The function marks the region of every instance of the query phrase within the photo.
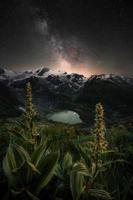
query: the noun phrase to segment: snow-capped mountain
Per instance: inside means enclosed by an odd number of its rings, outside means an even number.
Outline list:
[[[44,90],[50,90],[48,91],[54,94],[59,94],[68,97],[73,96],[78,93],[78,92],[84,85],[87,79],[82,75],[81,75],[74,73],[71,74],[69,73],[56,70],[52,70],[46,67],[42,67],[36,69],[23,71],[18,73],[3,69],[0,70],[0,81],[4,82],[8,87],[15,89],[18,93],[22,93],[22,92],[25,87],[27,82],[31,82],[33,87],[33,90],[38,93],[44,93],[47,97],[47,93],[46,91],[44,92]]]
[[[80,90],[84,85],[87,79],[82,75],[76,74],[74,73],[70,74],[65,72],[54,70],[53,70],[46,68],[37,68],[37,69],[22,71],[23,72],[13,73],[13,71],[10,77],[9,74],[7,70],[4,70],[4,72],[0,74],[0,81],[2,82],[12,90],[14,90],[18,97],[18,100],[23,103],[24,102],[25,92],[26,83],[31,82],[33,90],[33,94],[34,102],[38,107],[40,112],[46,109],[57,108],[61,106],[61,104],[65,106],[65,102],[72,102],[77,96]],[[3,73],[5,78],[3,80]],[[18,106],[21,107],[22,109],[22,106]]]
[[[112,113],[109,114],[115,113],[116,117],[118,115],[132,115],[133,111],[133,103],[132,105],[133,99],[133,78],[111,74],[105,75],[106,74],[102,74],[100,75],[94,75],[89,78],[85,83],[83,89],[81,90],[78,98],[80,102],[85,103],[89,105],[94,105],[94,107],[97,102],[102,102],[105,106],[108,111]]]
[[[0,69],[0,80],[5,79],[6,79],[10,81],[10,84],[15,83],[18,81],[23,81],[27,79],[33,78],[39,78],[45,80],[49,82],[56,87],[56,85],[58,85],[61,83],[69,83],[70,87],[76,86],[76,84],[79,88],[83,86],[85,82],[90,81],[88,82],[106,81],[117,84],[126,83],[132,85],[133,85],[133,78],[130,78],[125,76],[112,74],[108,74],[92,75],[91,77],[87,78],[82,75],[74,73],[69,73],[56,70],[51,70],[50,68],[46,67],[42,67],[35,69],[31,69],[19,72],[16,72],[9,70],[1,68]]]
[[[5,68],[0,68],[0,81],[4,80],[2,81],[7,80],[8,80],[8,81],[16,76],[16,73],[10,70],[4,69]]]
[[[133,78],[130,78],[122,75],[108,74],[101,74],[99,75],[93,75],[88,79],[90,82],[93,81],[100,81],[98,80],[103,81],[107,81],[111,83],[117,84],[121,84],[125,83],[128,84],[133,85]]]
[[[33,99],[35,104],[38,108],[40,112],[45,112],[50,110],[61,109],[72,109],[78,112],[82,113],[86,112],[86,105],[89,109],[93,108],[97,102],[102,102],[109,111],[110,112],[117,113],[117,115],[131,115],[133,112],[133,108],[132,104],[133,100],[133,78],[111,74],[94,75],[88,78],[87,78],[82,75],[74,73],[69,73],[56,70],[52,70],[46,67],[44,67],[31,70],[27,70],[20,72],[14,72],[0,68],[0,83],[5,85],[11,91],[13,91],[18,100],[15,102],[19,102],[18,107],[23,109],[25,92],[26,83],[31,82],[33,90]],[[1,91],[1,96],[3,95]]]
[[[8,83],[10,87],[15,88],[23,88],[26,83],[29,82],[29,81],[35,83],[32,85],[37,85],[38,83],[38,89],[44,89],[41,87],[48,87],[48,89],[53,91],[57,93],[68,94],[76,93],[82,87],[83,87],[87,79],[82,75],[76,74],[75,73],[69,74],[68,73],[59,71],[51,70],[47,68],[39,68],[37,69],[24,71],[22,72],[16,73],[14,77],[12,78],[11,76],[9,83]],[[1,79],[1,75],[0,77]]]

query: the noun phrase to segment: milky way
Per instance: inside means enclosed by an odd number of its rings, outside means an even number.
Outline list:
[[[87,0],[83,1],[69,0],[39,0],[41,1],[33,0],[0,0],[0,11],[1,15],[0,20],[0,62],[1,66],[17,70],[42,66],[46,66],[62,70],[81,73],[86,75],[104,73],[113,73],[131,75],[133,74],[133,21],[132,6],[130,2],[125,0],[114,0],[110,1],[106,0]]]

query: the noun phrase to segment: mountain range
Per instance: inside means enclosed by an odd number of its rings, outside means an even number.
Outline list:
[[[32,70],[27,70],[20,72],[15,72],[1,68],[0,69],[0,117],[6,117],[19,116],[24,110],[25,95],[25,91],[26,83],[31,82],[33,93],[33,100],[41,116],[45,116],[45,114],[59,110],[73,110],[80,114],[81,118],[89,124],[94,116],[94,109],[96,103],[101,102],[104,106],[107,118],[111,120],[115,120],[129,116],[132,116],[133,110],[133,78],[129,77],[112,74],[108,74],[92,75],[91,77],[87,78],[82,75],[74,73],[70,73],[52,70],[46,67],[43,67]]]

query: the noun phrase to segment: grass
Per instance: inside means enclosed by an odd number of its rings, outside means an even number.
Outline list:
[[[94,127],[86,131],[79,126],[72,126],[61,123],[52,123],[47,121],[41,121],[37,118],[32,101],[32,94],[30,84],[28,84],[27,90],[26,111],[22,117],[15,120],[11,119],[0,122],[0,191],[1,199],[12,200],[20,199],[21,200],[41,200],[45,199],[50,200],[98,200],[102,199],[109,200],[131,200],[133,196],[133,174],[132,170],[133,164],[133,137],[132,132],[128,130],[125,126],[112,126],[107,130],[105,126],[104,113],[103,107],[100,103],[96,105],[96,113]]]
[[[47,139],[50,145],[49,151],[51,152],[60,151],[60,158],[57,164],[57,167],[53,176],[51,180],[45,188],[41,192],[36,198],[43,199],[45,195],[48,199],[73,199],[77,198],[82,199],[99,199],[101,198],[106,199],[110,198],[108,195],[112,196],[113,199],[120,200],[127,200],[132,198],[133,180],[132,178],[133,174],[132,169],[133,141],[133,137],[131,132],[127,130],[124,126],[116,127],[112,127],[107,130],[107,138],[110,150],[110,153],[102,158],[104,163],[109,162],[105,169],[100,169],[100,174],[96,177],[94,184],[90,183],[90,178],[92,170],[92,161],[91,142],[93,142],[93,138],[91,133],[86,134],[86,132],[80,130],[82,128],[62,124],[58,123],[51,123],[43,122],[37,122],[36,125],[38,129],[40,135],[41,133],[46,141]],[[7,148],[10,141],[10,134],[14,133],[14,129],[18,128],[22,130],[21,124],[12,120],[8,120],[0,123],[0,154],[1,162],[4,157],[6,153]],[[71,191],[72,186],[69,182],[73,180],[73,188],[75,184],[78,191],[79,189],[78,180],[84,178],[84,185],[86,181],[86,189],[83,193],[82,191],[85,186],[82,187],[78,197],[75,197],[75,193]],[[1,180],[1,192],[4,197],[4,186],[8,187],[7,183],[7,179],[4,175],[2,168],[2,161],[0,174]],[[74,167],[79,163],[83,164],[85,168],[79,167],[76,172],[78,174],[82,174],[83,177],[77,179],[75,174],[72,179],[71,172],[75,173]],[[23,194],[17,197],[21,199],[26,199],[33,198]],[[88,191],[86,194],[87,187],[89,191],[90,185],[93,185],[93,192],[90,187],[91,192],[88,198]],[[15,199],[14,195],[9,193],[8,199]],[[114,162],[115,160],[119,160],[118,162]],[[101,197],[96,195],[104,195]],[[102,191],[108,191],[108,193],[104,192]],[[86,172],[90,174],[85,174]],[[31,188],[30,192],[33,190]],[[76,131],[79,129],[80,131]]]

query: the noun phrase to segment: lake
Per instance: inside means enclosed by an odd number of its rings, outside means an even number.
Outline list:
[[[82,123],[82,119],[81,121],[79,114],[73,111],[68,110],[66,111],[55,112],[51,114],[49,114],[47,115],[47,119],[50,120],[57,122],[61,122],[69,124],[75,124]]]

